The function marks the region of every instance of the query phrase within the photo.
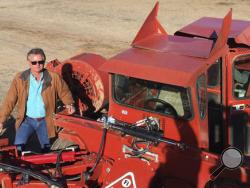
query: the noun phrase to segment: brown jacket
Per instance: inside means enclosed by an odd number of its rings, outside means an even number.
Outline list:
[[[49,71],[45,69],[43,73],[44,82],[42,88],[42,97],[45,105],[46,117],[46,121],[48,129],[48,134],[50,138],[55,136],[55,128],[53,122],[53,115],[56,109],[56,100],[58,95],[65,105],[71,104],[74,102],[70,91],[67,85],[63,79],[57,74]],[[16,118],[16,128],[18,128],[24,119],[26,112],[26,104],[28,96],[29,84],[30,69],[24,71],[17,74],[13,80],[6,97],[0,109],[0,122],[5,122],[13,110],[16,104],[18,105],[18,114]]]

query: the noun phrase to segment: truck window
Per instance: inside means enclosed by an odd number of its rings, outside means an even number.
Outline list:
[[[124,105],[156,113],[160,113],[164,115],[167,115],[175,117],[181,117],[187,119],[192,116],[191,110],[191,106],[189,93],[187,88],[176,86],[150,81],[115,74],[113,77],[113,96],[116,102]]]
[[[206,86],[206,78],[204,74],[200,76],[199,76],[197,80],[197,92],[198,102],[200,114],[200,118],[203,119],[205,118],[206,114],[207,105]]]
[[[239,56],[234,60],[233,69],[233,92],[235,97],[239,99],[249,98],[250,96],[250,54],[246,55],[243,55]]]
[[[215,64],[214,64],[210,67],[209,68],[207,72],[208,79],[207,84],[209,88],[216,87],[216,86],[220,86],[221,82],[221,59],[217,59],[219,60],[216,60]]]

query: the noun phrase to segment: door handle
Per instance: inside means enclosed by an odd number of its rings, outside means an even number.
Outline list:
[[[245,104],[235,104],[237,105],[233,105],[232,108],[234,111],[237,111],[246,110],[244,109],[249,107],[249,106]]]

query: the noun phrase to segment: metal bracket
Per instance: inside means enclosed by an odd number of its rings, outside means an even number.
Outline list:
[[[153,153],[148,151],[140,155],[137,155],[133,154],[137,151],[132,150],[134,149],[126,145],[123,145],[122,151],[124,154],[125,158],[140,158],[142,161],[147,162],[153,161],[157,163],[159,162],[159,158],[158,154]]]

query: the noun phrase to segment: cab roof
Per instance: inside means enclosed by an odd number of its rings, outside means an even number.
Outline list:
[[[203,37],[209,39],[216,39],[221,28],[221,25],[223,21],[224,20],[220,18],[204,17],[184,27],[176,32],[177,35],[186,34],[193,35],[191,36]],[[233,39],[235,43],[242,44],[244,44],[250,46],[250,21],[236,20],[232,20],[231,27],[230,31],[229,32],[228,39]]]
[[[170,52],[164,52],[147,49],[133,47],[117,55],[106,62],[102,65],[102,70],[112,73],[119,74],[142,79],[148,80],[175,85],[186,87],[190,86],[190,82],[196,77],[206,65],[206,59],[195,57],[190,56],[182,55],[178,53]]]
[[[214,59],[214,54],[219,51],[226,48],[225,47],[231,22],[232,10],[225,16],[216,44],[212,40],[201,38],[192,38],[180,36],[172,36],[167,34],[157,19],[158,8],[158,4],[157,2],[154,8],[149,15],[134,39],[132,43],[131,48],[117,55],[110,59],[102,65],[101,70],[111,73],[120,74],[133,77],[164,83],[186,87],[190,86],[201,72],[206,69],[210,64],[215,63],[210,59]]]

